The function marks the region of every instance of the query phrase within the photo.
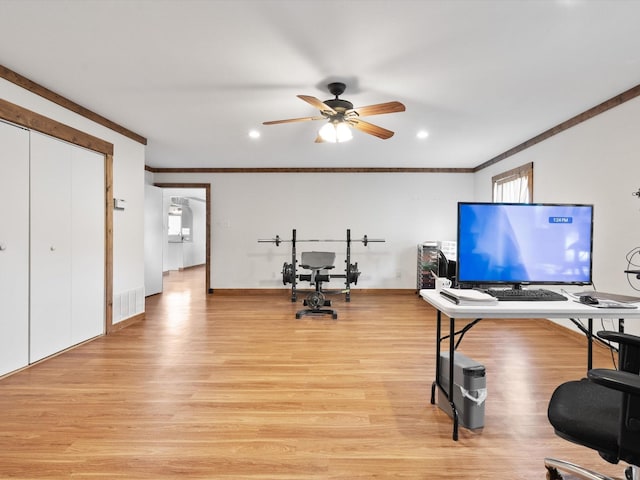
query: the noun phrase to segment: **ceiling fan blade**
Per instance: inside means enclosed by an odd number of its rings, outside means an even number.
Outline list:
[[[272,125],[276,124],[289,123],[307,121],[323,120],[327,119],[323,116],[317,116],[313,117],[306,117],[289,119],[281,120],[269,121],[263,122],[263,125]]]
[[[405,107],[402,103],[395,101],[356,108],[350,111],[356,112],[360,116],[368,116],[381,114],[401,112],[405,111]]]
[[[357,118],[348,119],[348,123],[357,129],[363,132],[377,137],[383,139],[387,139],[393,136],[394,132],[364,121]]]
[[[297,95],[297,97],[301,99],[310,104],[322,112],[327,112],[331,114],[336,114],[337,112],[332,108],[323,102],[316,98],[312,96],[302,95]]]

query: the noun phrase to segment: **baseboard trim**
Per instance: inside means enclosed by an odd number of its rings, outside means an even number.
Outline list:
[[[107,333],[108,334],[114,333],[131,325],[139,322],[145,320],[145,312],[142,312],[115,324],[112,324],[111,327]]]
[[[207,265],[203,263],[204,264],[189,265],[191,266],[183,267],[179,267],[178,270],[180,272],[192,269],[205,267]]]

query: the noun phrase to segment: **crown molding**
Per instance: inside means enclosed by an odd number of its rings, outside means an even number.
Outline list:
[[[0,64],[0,77],[52,102],[78,114],[96,123],[106,127],[131,139],[144,145],[147,145],[147,139],[122,126],[117,124],[94,112],[34,82]]]

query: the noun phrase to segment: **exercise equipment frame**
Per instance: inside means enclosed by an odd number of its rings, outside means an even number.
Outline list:
[[[282,272],[283,278],[283,284],[291,283],[291,301],[296,303],[297,297],[297,284],[296,280],[307,281],[311,280],[311,274],[297,274],[297,261],[296,244],[303,242],[333,242],[346,243],[345,274],[332,274],[327,276],[330,278],[345,278],[345,290],[339,293],[345,293],[345,302],[350,302],[350,294],[351,284],[356,285],[360,274],[357,263],[351,265],[351,233],[350,229],[346,229],[346,240],[334,239],[297,239],[297,235],[296,229],[293,229],[291,239],[283,239],[278,235],[270,239],[258,239],[258,243],[274,243],[277,247],[282,243],[292,243],[292,248],[291,263],[284,263]],[[371,239],[365,234],[362,239],[355,240],[366,246],[370,243],[384,243],[385,239]]]

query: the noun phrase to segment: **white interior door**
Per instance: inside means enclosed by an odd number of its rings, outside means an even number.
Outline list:
[[[162,292],[163,286],[163,246],[165,242],[165,234],[163,214],[163,189],[150,185],[145,185],[145,228],[144,232],[145,270],[145,296],[153,295]]]
[[[31,131],[31,257],[30,340],[30,361],[34,362],[66,348],[71,345],[71,166],[70,144]]]
[[[29,131],[0,121],[0,190],[4,198],[3,207],[0,211],[0,376],[28,365],[29,305]]]

